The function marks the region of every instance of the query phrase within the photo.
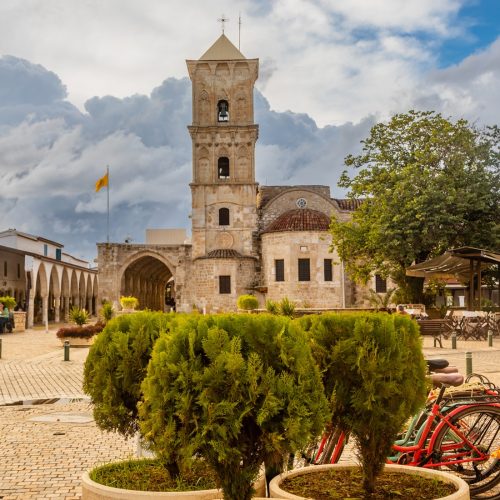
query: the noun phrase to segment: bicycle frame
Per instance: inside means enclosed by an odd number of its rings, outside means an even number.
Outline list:
[[[403,463],[406,465],[430,468],[476,461],[483,461],[489,456],[484,453],[466,438],[462,431],[455,426],[450,421],[454,416],[465,408],[492,406],[500,407],[500,403],[475,403],[460,405],[444,415],[441,411],[439,397],[434,404],[424,424],[423,431],[419,433],[419,437],[416,444],[408,446],[394,444],[391,448],[401,454],[393,457],[388,457],[388,463],[401,463],[402,459],[412,455],[412,459]],[[467,443],[470,449],[454,456],[448,457],[448,460],[442,462],[433,460],[433,452],[436,437],[441,429],[447,425],[458,437]],[[433,426],[437,419],[439,422],[433,430]],[[462,458],[466,452],[470,456],[466,458]],[[450,444],[450,450],[454,448]],[[474,453],[474,457],[472,457],[471,453]]]

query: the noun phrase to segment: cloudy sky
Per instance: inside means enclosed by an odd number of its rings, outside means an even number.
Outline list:
[[[454,118],[464,117],[478,124],[500,124],[500,0],[190,0],[0,0],[0,230],[13,228],[61,241],[69,252],[92,260],[96,255],[95,242],[106,240],[106,191],[94,192],[94,185],[109,163],[111,174],[111,240],[122,242],[129,236],[136,242],[144,241],[146,227],[189,227],[191,162],[190,140],[186,127],[191,121],[191,90],[184,59],[198,59],[222,32],[217,20],[223,13],[229,18],[225,33],[238,46],[238,17],[241,13],[241,51],[247,58],[260,58],[260,73],[255,94],[256,120],[261,126],[256,156],[257,180],[262,184],[323,184],[331,186],[333,196],[345,195],[336,185],[346,154],[359,151],[359,144],[375,122],[410,109],[434,109]]]

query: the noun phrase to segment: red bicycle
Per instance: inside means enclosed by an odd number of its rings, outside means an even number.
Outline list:
[[[429,468],[446,469],[457,474],[469,484],[472,497],[480,499],[500,499],[500,490],[494,488],[500,481],[500,391],[480,375],[473,375],[479,378],[481,383],[472,388],[455,391],[447,391],[446,385],[442,385],[437,395],[431,391],[426,407],[419,414],[415,416],[393,445],[393,453],[386,462]],[[337,463],[349,438],[348,434],[337,428],[333,428],[326,432],[309,462],[313,464],[330,463]],[[456,386],[463,382],[463,377],[452,372],[433,376],[433,382]],[[443,360],[441,364],[448,363]]]

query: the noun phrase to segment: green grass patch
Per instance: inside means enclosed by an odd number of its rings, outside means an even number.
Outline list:
[[[90,478],[97,483],[110,487],[140,491],[153,491],[158,492],[193,491],[217,488],[215,475],[203,461],[194,461],[190,469],[183,472],[182,477],[175,479],[171,478],[162,463],[156,459],[141,459],[139,460],[131,460],[108,464],[93,469],[89,474]]]

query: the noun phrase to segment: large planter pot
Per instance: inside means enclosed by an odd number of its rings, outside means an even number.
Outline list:
[[[25,331],[26,327],[26,312],[22,311],[15,311],[13,312],[14,324],[14,331],[17,332],[21,332]]]
[[[66,337],[60,338],[61,343],[64,345],[66,341],[69,342],[70,346],[73,347],[87,347],[91,345],[93,343],[95,335],[91,337]]]
[[[405,474],[411,474],[438,480],[456,485],[457,491],[454,493],[436,500],[470,500],[469,487],[466,482],[450,473],[436,470],[398,465],[386,465],[384,470]],[[270,494],[271,498],[277,498],[299,500],[305,500],[305,497],[301,497],[287,492],[281,489],[280,485],[284,479],[300,475],[313,474],[318,471],[332,469],[343,470],[359,466],[352,464],[339,464],[329,465],[322,465],[306,467],[301,469],[296,469],[282,474],[273,478],[270,484]]]
[[[222,497],[222,491],[215,489],[184,492],[149,492],[129,490],[109,487],[95,482],[91,480],[88,473],[84,473],[82,480],[82,500],[107,500],[118,499],[129,500],[152,499],[162,499],[197,500],[210,500]]]
[[[118,499],[129,500],[152,499],[161,499],[198,500],[222,499],[223,495],[221,490],[215,489],[184,492],[149,492],[129,490],[109,487],[95,482],[91,480],[87,471],[82,478],[82,500],[110,500]],[[254,484],[257,497],[254,499],[265,497],[266,493],[266,486],[264,474],[262,472],[257,479]]]

